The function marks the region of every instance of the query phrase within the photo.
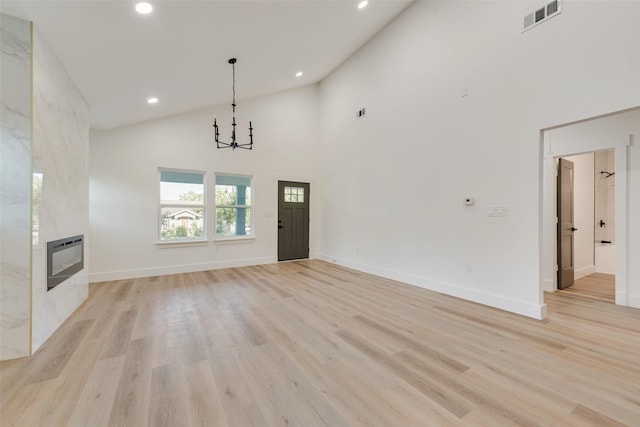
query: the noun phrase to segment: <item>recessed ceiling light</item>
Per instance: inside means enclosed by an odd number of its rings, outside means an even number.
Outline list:
[[[303,74],[303,72],[301,71],[298,72],[294,75],[297,77],[301,77]]]
[[[151,97],[147,99],[147,102],[150,104],[154,104],[158,102],[160,100],[156,97]]]
[[[361,1],[358,5],[358,8],[361,9],[367,6],[368,5],[368,1],[366,0]]]
[[[143,14],[147,14],[151,12],[153,8],[151,4],[146,2],[141,2],[136,4],[135,8],[138,13]]]

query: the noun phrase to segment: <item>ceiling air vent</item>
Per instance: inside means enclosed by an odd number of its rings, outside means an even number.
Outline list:
[[[560,0],[555,0],[537,9],[533,12],[529,14],[524,17],[524,23],[523,32],[543,22],[560,13],[561,9]]]

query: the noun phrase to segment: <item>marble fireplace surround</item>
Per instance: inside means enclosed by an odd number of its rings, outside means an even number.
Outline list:
[[[88,263],[86,245],[83,252],[85,267],[54,288],[47,292],[47,243],[69,236],[88,235],[89,137],[89,120],[87,104],[58,59],[31,22],[1,14],[2,38],[2,159],[1,288],[2,294],[0,360],[27,356],[35,352],[88,296]]]

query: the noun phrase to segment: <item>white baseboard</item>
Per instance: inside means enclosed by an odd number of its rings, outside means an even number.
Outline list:
[[[263,257],[259,258],[254,258],[205,263],[180,265],[157,267],[141,269],[134,269],[95,273],[89,273],[89,283],[108,281],[132,279],[146,277],[194,272],[255,265],[268,264],[277,262],[277,259],[270,257]]]
[[[574,279],[576,280],[589,275],[596,272],[596,266],[594,265],[590,265],[592,266],[589,266],[574,270]]]
[[[543,319],[546,315],[546,304],[537,305],[497,295],[463,287],[457,285],[429,279],[407,275],[399,272],[383,269],[376,267],[322,254],[318,254],[318,258],[330,262],[360,271],[393,280],[467,300],[475,302],[536,319]]]
[[[544,279],[543,282],[543,290],[549,292],[554,292],[557,290],[556,287],[555,281],[552,279]]]
[[[326,255],[314,253],[311,258],[320,259],[360,271],[430,290],[453,296],[540,320],[546,316],[546,304],[536,305],[498,295],[467,288],[452,284],[408,275],[401,273]],[[227,268],[276,263],[278,259],[271,257],[244,259],[216,262],[158,267],[143,269],[135,269],[95,273],[89,273],[89,279],[90,283],[117,280],[125,280],[146,277],[203,271]],[[640,307],[640,297],[637,303]]]
[[[631,307],[640,309],[640,295],[626,294],[626,302],[628,307]],[[618,293],[616,293],[616,304],[618,300]]]

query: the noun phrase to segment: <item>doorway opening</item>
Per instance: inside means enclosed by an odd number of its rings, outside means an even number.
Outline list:
[[[615,151],[610,149],[556,158],[557,176],[557,252],[556,259],[558,267],[557,278],[557,289],[575,296],[592,300],[610,303],[615,303]]]
[[[634,305],[629,296],[628,225],[628,216],[630,204],[628,189],[629,169],[629,152],[640,115],[640,107],[547,128],[541,130],[541,152],[542,164],[540,225],[541,271],[540,302],[544,301],[544,293],[558,291],[558,276],[557,253],[558,247],[557,188],[556,174],[558,159],[581,155],[593,156],[594,183],[592,187],[594,202],[590,209],[593,213],[593,225],[586,226],[594,231],[591,240],[595,270],[595,254],[597,245],[599,261],[603,255],[614,261],[610,267],[615,278],[609,282],[615,289],[615,304],[625,306]],[[615,199],[615,208],[604,216],[603,211],[596,214],[595,201],[595,186],[598,180],[605,180],[611,195],[606,196]],[[606,156],[613,161],[613,165],[596,165],[595,155],[606,151]],[[591,279],[613,279],[613,277],[604,276]],[[610,250],[608,254],[601,253],[603,248]],[[575,285],[569,287],[572,291],[576,289]],[[589,273],[586,269],[578,274]],[[613,243],[602,243],[603,239]],[[605,223],[600,227],[600,219]],[[606,235],[602,234],[607,227]]]

